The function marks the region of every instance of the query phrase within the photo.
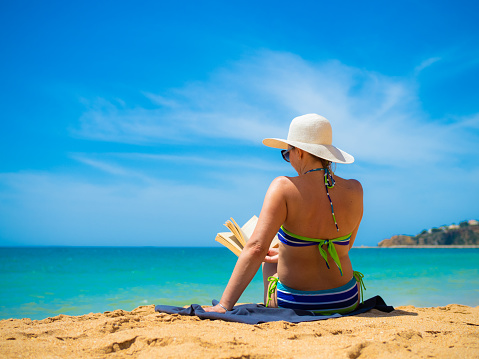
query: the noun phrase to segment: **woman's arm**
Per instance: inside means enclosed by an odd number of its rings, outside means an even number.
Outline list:
[[[286,195],[287,187],[292,183],[285,177],[277,177],[271,184],[266,194],[262,209],[255,229],[239,257],[227,286],[220,301],[221,305],[227,309],[231,310],[255,275],[268,252],[272,240],[281,226],[285,221],[287,213],[287,206]],[[205,308],[205,311],[226,312],[221,306],[218,305],[210,308]]]

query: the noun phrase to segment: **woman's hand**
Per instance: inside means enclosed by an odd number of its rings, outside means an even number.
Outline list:
[[[278,262],[279,252],[279,248],[270,248],[268,251],[267,255],[265,257],[264,262],[269,263],[276,263]]]
[[[223,314],[227,311],[226,310],[218,304],[217,305],[210,307],[203,308],[205,312],[215,312]]]

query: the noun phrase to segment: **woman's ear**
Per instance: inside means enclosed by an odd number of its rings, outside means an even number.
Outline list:
[[[303,150],[296,147],[295,149],[296,149],[298,157],[300,158],[298,159],[302,159],[304,154],[304,151]]]

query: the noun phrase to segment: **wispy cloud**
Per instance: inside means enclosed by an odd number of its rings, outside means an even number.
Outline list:
[[[167,94],[144,94],[158,108],[145,108],[99,100],[82,116],[80,127],[75,131],[76,135],[99,140],[130,143],[199,143],[207,139],[229,139],[258,145],[264,137],[285,137],[291,117],[305,113],[318,112],[332,121],[337,146],[353,153],[359,158],[372,163],[384,164],[401,163],[407,157],[410,163],[437,162],[452,156],[461,146],[465,146],[459,124],[470,119],[455,119],[455,125],[443,119],[431,119],[421,109],[421,104],[417,97],[417,85],[414,78],[392,78],[377,73],[351,67],[336,61],[313,63],[293,54],[268,51],[260,51],[235,63],[231,67],[218,70],[208,82],[196,82],[179,89],[173,89]],[[417,67],[415,71],[420,71],[441,59],[431,57]],[[444,142],[457,142],[456,149],[444,147]],[[472,140],[478,140],[477,133]]]
[[[232,170],[237,169],[241,170],[248,169],[259,170],[267,172],[276,172],[284,170],[284,165],[273,164],[265,160],[255,158],[245,157],[241,159],[239,155],[234,158],[218,155],[213,158],[203,156],[203,157],[188,155],[170,155],[160,154],[138,153],[115,153],[109,155],[119,158],[124,158],[137,161],[140,160],[146,160],[164,163],[169,162],[178,163],[182,165],[197,165],[205,167],[212,167],[216,169],[227,169]]]
[[[70,245],[150,245],[183,246],[212,245],[217,232],[223,230],[221,225],[233,212],[240,221],[246,221],[248,215],[258,214],[265,188],[258,185],[258,178],[245,178],[230,181],[230,187],[197,185],[193,182],[187,183],[177,183],[167,180],[157,179],[154,184],[137,181],[101,181],[97,183],[87,176],[74,176],[67,174],[42,172],[0,173],[0,228],[2,232],[2,239],[10,239],[13,244]],[[244,196],[247,191],[251,196]],[[247,207],[248,211],[241,210]]]
[[[439,57],[433,57],[425,60],[419,65],[415,68],[414,72],[416,76],[425,69],[435,63],[443,59]]]
[[[126,178],[130,178],[141,181],[147,183],[153,184],[156,182],[154,178],[146,175],[140,171],[133,170],[123,166],[108,162],[104,160],[99,160],[91,158],[87,155],[83,154],[71,154],[70,157],[75,160],[82,163],[106,173],[114,176]]]
[[[406,232],[412,234],[430,226],[466,219],[470,213],[477,213],[479,200],[474,198],[479,174],[479,114],[433,119],[421,107],[416,76],[397,78],[345,65],[337,61],[310,62],[290,53],[260,51],[214,73],[208,81],[192,83],[160,94],[142,93],[149,106],[141,106],[123,99],[86,101],[88,109],[80,119],[79,125],[72,133],[83,138],[140,145],[167,144],[172,146],[142,146],[128,153],[72,153],[70,158],[103,175],[96,177],[86,170],[78,177],[63,173],[34,173],[0,174],[0,225],[10,238],[23,238],[23,244],[39,234],[56,240],[44,244],[60,244],[67,238],[75,238],[76,244],[114,243],[132,245],[132,238],[142,238],[141,244],[168,245],[171,238],[182,238],[180,244],[210,245],[218,227],[230,215],[242,221],[252,214],[258,214],[265,191],[274,176],[289,173],[278,155],[271,163],[253,154],[264,137],[286,137],[291,118],[301,114],[315,112],[328,117],[333,125],[335,145],[356,156],[357,165],[339,168],[338,173],[361,180],[365,190],[365,213],[358,244],[373,244],[390,235]],[[416,68],[423,69],[435,62],[431,59]],[[204,237],[196,241],[190,240],[199,234]],[[28,228],[17,225],[29,221]],[[171,151],[153,153],[171,147]]]
[[[187,183],[188,181],[195,182],[197,186],[208,188],[228,185],[233,190],[245,181],[244,176],[256,178],[260,176],[272,178],[279,173],[285,173],[289,168],[285,163],[271,162],[249,156],[224,156],[217,154],[212,157],[208,156],[176,155],[141,153],[71,153],[69,157],[96,170],[108,176],[110,180],[116,182],[121,181],[135,183],[142,183],[146,185],[164,185],[166,181]]]

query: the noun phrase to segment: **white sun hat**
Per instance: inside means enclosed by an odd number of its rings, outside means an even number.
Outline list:
[[[332,129],[330,123],[325,117],[315,114],[306,114],[293,119],[290,125],[287,139],[267,138],[263,140],[263,144],[269,147],[281,149],[288,149],[288,146],[296,147],[316,156],[332,162],[348,164],[354,162],[354,157],[347,153],[332,145]]]

